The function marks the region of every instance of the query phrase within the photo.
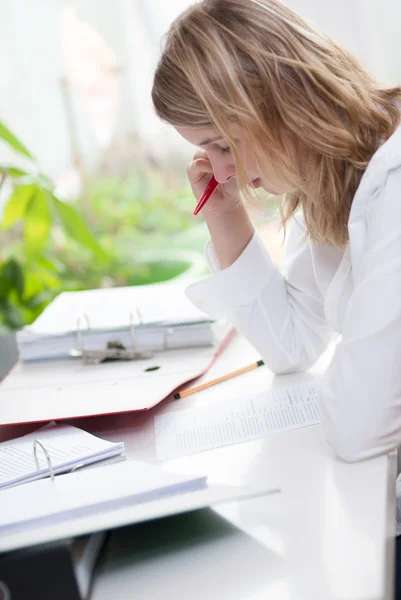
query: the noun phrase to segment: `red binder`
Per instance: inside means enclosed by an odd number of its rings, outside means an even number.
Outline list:
[[[79,359],[18,363],[0,385],[0,426],[5,425],[52,421],[127,412],[148,410],[168,397],[180,386],[206,373],[233,337],[234,330],[225,325],[215,346],[175,350],[157,353],[151,359],[103,363],[96,365],[86,365]]]

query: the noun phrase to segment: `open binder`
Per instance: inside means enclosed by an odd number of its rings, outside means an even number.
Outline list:
[[[234,335],[234,329],[225,327],[220,332],[216,345],[190,351],[186,349],[157,353],[151,358],[144,360],[106,362],[99,365],[88,365],[81,361],[68,359],[62,360],[18,363],[0,384],[0,426],[21,423],[35,423],[109,414],[148,410],[166,398],[181,386],[207,372]]]
[[[61,293],[45,310],[32,325],[26,327],[17,333],[20,359],[24,361],[63,358],[82,356],[90,361],[101,360],[105,358],[122,358],[128,360],[147,358],[154,352],[171,349],[200,347],[213,345],[216,339],[215,324],[210,318],[193,306],[184,293],[185,286],[178,284],[164,283],[150,285]]]
[[[61,424],[57,425],[53,423],[15,439],[0,443],[0,496],[2,491],[14,486],[25,485],[37,480],[49,477],[54,480],[56,475],[72,473],[90,465],[104,465],[117,460],[124,460],[125,447],[123,442],[111,442],[70,425]]]
[[[17,334],[20,356],[55,359],[20,361],[0,384],[0,425],[51,421],[151,409],[184,384],[206,373],[231,339],[234,331],[228,323],[212,321],[190,303],[184,292],[186,286],[172,283],[61,293],[45,310],[34,323]],[[84,360],[71,356],[82,356]]]
[[[206,373],[233,337],[235,330],[226,324],[222,324],[216,328],[216,340],[215,345],[193,349],[172,349],[168,351],[155,352],[151,358],[141,360],[105,362],[97,365],[89,365],[80,360],[69,359],[49,361],[34,361],[17,364],[0,384],[0,425],[50,421],[126,412],[148,410],[166,398],[182,385]]]

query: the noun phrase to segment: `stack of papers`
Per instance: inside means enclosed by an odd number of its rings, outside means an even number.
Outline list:
[[[66,358],[80,351],[82,342],[86,350],[104,350],[110,341],[117,341],[129,350],[134,349],[131,328],[133,324],[135,328],[135,341],[138,349],[156,351],[181,348],[213,345],[215,341],[215,329],[213,321],[191,304],[185,294],[185,286],[181,284],[164,283],[148,285],[62,293],[51,303],[32,325],[26,327],[17,333],[17,339],[21,360],[26,361],[33,360]]]
[[[50,476],[50,471],[47,459],[42,447],[45,448],[51,461],[53,469],[55,475],[72,471],[75,468],[84,466],[120,455],[125,451],[124,443],[112,443],[96,437],[75,427],[67,425],[51,425],[19,438],[0,444],[0,494],[4,488],[30,482]],[[39,440],[43,446],[36,445],[39,470],[37,468],[34,456],[34,440]]]
[[[105,514],[110,510],[119,510],[139,504],[151,502],[176,494],[181,494],[207,488],[207,477],[196,477],[170,473],[157,466],[130,460],[93,469],[82,470],[51,480],[34,481],[27,486],[17,486],[0,492],[0,552],[7,546],[7,535],[13,535],[22,532],[25,537],[30,530],[49,525],[55,526],[80,518],[92,518],[98,514]]]

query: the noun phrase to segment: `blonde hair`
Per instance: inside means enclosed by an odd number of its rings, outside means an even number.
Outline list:
[[[308,234],[315,241],[328,241],[342,247],[348,240],[348,218],[353,197],[369,161],[376,150],[394,131],[398,123],[401,88],[388,88],[378,85],[353,55],[322,33],[313,28],[278,0],[205,0],[188,8],[172,24],[155,74],[152,95],[154,106],[159,117],[175,126],[188,126],[197,128],[216,127],[227,140],[233,153],[240,185],[246,186],[246,176],[235,141],[230,134],[232,123],[240,126],[255,153],[263,175],[263,157],[292,183],[295,191],[286,195],[281,205],[281,212],[284,224],[300,206],[303,210]],[[289,143],[296,148],[296,153],[304,162],[303,166],[290,159]]]

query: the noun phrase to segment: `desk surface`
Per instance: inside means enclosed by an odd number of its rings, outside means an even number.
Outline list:
[[[395,520],[396,453],[359,464],[348,464],[336,459],[325,440],[318,425],[252,442],[229,446],[170,461],[168,465],[178,471],[206,475],[215,483],[263,485],[282,489],[278,495],[222,505],[214,509],[151,524],[137,525],[116,533],[108,558],[97,576],[91,598],[95,600],[158,599],[169,597],[198,599],[261,600],[320,600],[333,599],[356,600],[391,599],[391,591]],[[318,376],[327,364],[327,356],[309,373],[275,378],[267,369],[261,368],[210,388],[180,401],[166,401],[152,411],[79,420],[71,423],[113,441],[125,441],[128,456],[156,462],[153,415],[188,407],[213,404],[224,399],[265,389],[275,385],[287,385]],[[253,348],[238,335],[203,379],[208,380],[258,359]],[[25,434],[31,427],[0,428],[0,440]],[[146,545],[138,535],[154,541]]]
[[[120,534],[127,539],[109,557],[97,577],[91,598],[95,600],[136,598],[153,600],[169,597],[199,599],[267,599],[282,600],[369,599],[390,598],[392,576],[396,464],[395,455],[383,456],[360,464],[347,464],[335,458],[323,437],[320,427],[314,426],[256,441],[230,446],[167,462],[177,470],[207,475],[212,482],[239,484],[262,483],[281,488],[281,495],[236,502],[215,508],[215,534],[198,540],[190,536],[169,546],[148,546],[140,556],[135,543],[138,533],[148,535],[151,530],[131,528]],[[154,414],[218,402],[223,399],[264,389],[274,385],[290,384],[321,373],[325,363],[324,359],[310,373],[276,378],[266,369],[259,369],[215,386],[180,401],[166,402],[148,413],[95,418],[73,423],[110,440],[125,441],[128,455],[152,462],[156,461],[153,422]],[[258,357],[247,342],[238,336],[205,377],[205,381],[250,362]],[[210,523],[203,514],[206,533]]]

